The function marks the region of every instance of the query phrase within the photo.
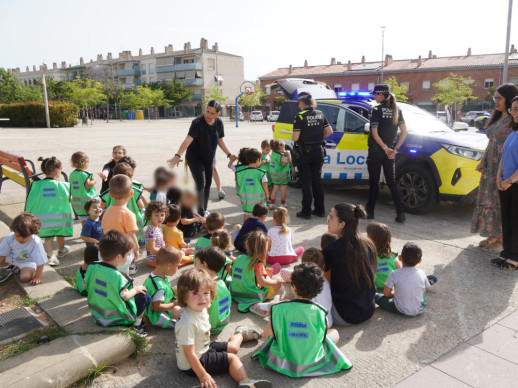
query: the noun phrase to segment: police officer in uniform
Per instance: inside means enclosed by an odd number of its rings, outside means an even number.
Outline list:
[[[386,182],[391,192],[396,209],[397,215],[395,221],[401,223],[405,222],[406,218],[404,205],[395,178],[395,160],[396,154],[403,143],[407,135],[407,130],[401,110],[397,106],[395,96],[390,93],[389,85],[383,84],[375,86],[373,93],[375,99],[378,104],[373,110],[370,122],[370,134],[368,140],[368,154],[367,163],[369,175],[369,198],[365,208],[370,219],[374,218],[374,208],[379,195],[379,185],[381,170],[382,166]],[[401,132],[396,142],[398,127]]]
[[[294,148],[293,157],[297,166],[302,185],[302,210],[295,215],[300,218],[310,219],[312,214],[322,217],[326,215],[324,203],[324,193],[321,178],[324,156],[323,139],[331,135],[333,131],[325,116],[321,111],[315,109],[316,103],[309,92],[301,92],[298,97],[298,105],[301,110],[295,118],[294,123],[292,139],[295,143]],[[311,212],[311,205],[314,197],[314,210]]]

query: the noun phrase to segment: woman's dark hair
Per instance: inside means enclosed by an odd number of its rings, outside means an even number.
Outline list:
[[[42,172],[46,175],[49,175],[57,169],[62,169],[62,164],[55,156],[51,156],[53,157],[47,158],[40,157],[36,160],[43,162],[41,164],[41,168]]]
[[[518,123],[516,122],[511,118],[510,128],[515,131],[518,131]],[[518,102],[518,96],[517,96],[513,98],[511,102],[511,106],[514,102]]]
[[[399,118],[399,112],[397,104],[395,95],[390,93],[389,91],[386,91],[381,94],[385,97],[385,103],[392,109],[393,115],[393,125],[397,125]]]
[[[505,98],[506,108],[508,111],[512,105],[512,101],[518,94],[518,87],[511,83],[506,83],[501,85],[497,88],[495,92],[497,92]],[[488,120],[486,124],[485,128],[487,128],[491,125],[499,120],[503,113],[494,109],[492,115]]]
[[[375,244],[369,238],[365,237],[360,233],[358,225],[361,218],[366,218],[367,214],[363,206],[346,203],[339,203],[334,206],[338,220],[346,223],[341,232],[340,240],[345,244],[346,250],[346,256],[341,259],[346,260],[347,269],[357,288],[361,290],[360,279],[361,275],[370,289],[372,286],[372,280],[376,271],[377,260],[375,259],[377,255]]]
[[[221,110],[221,105],[218,101],[214,100],[210,100],[207,105],[207,107],[213,107],[216,111],[218,114]]]

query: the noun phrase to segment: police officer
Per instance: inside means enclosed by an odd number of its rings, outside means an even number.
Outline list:
[[[395,96],[390,93],[389,85],[383,84],[375,86],[373,93],[375,99],[378,104],[373,110],[370,122],[370,132],[368,143],[369,148],[367,162],[369,177],[369,198],[366,207],[368,218],[374,218],[374,208],[379,195],[379,185],[381,170],[382,166],[386,182],[391,192],[396,209],[397,215],[395,221],[401,223],[405,222],[406,218],[404,206],[395,178],[395,160],[396,154],[403,143],[407,135],[407,130],[401,110],[397,106]],[[398,127],[401,132],[396,142]]]
[[[310,219],[312,214],[322,217],[326,215],[324,203],[324,195],[321,176],[324,159],[323,139],[331,135],[333,131],[326,118],[321,111],[315,109],[316,103],[309,92],[301,92],[298,97],[298,105],[301,110],[295,118],[294,123],[292,139],[295,143],[293,156],[296,160],[295,162],[297,166],[302,185],[302,210],[295,215],[300,218]],[[314,210],[311,211],[312,198],[314,197]]]

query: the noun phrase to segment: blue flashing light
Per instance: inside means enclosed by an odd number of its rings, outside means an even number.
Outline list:
[[[417,153],[417,150],[415,149],[409,149],[409,152],[415,154]]]
[[[358,98],[362,99],[373,98],[373,96],[370,92],[354,91],[347,92],[345,91],[341,91],[337,93],[339,99],[340,98]]]

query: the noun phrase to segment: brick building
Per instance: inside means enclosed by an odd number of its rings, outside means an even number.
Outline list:
[[[415,59],[397,60],[390,55],[386,55],[384,63],[380,61],[374,62],[367,62],[363,56],[360,63],[341,63],[332,58],[330,64],[326,65],[309,66],[306,60],[303,67],[295,67],[291,66],[278,69],[259,77],[262,89],[268,94],[273,80],[285,78],[308,78],[324,82],[337,91],[343,90],[347,91],[372,90],[375,84],[381,82],[381,71],[383,67],[383,79],[395,76],[399,84],[407,87],[407,95],[409,102],[431,111],[436,110],[436,104],[430,100],[435,95],[436,90],[432,85],[454,73],[458,74],[466,78],[471,77],[473,81],[472,86],[474,96],[479,97],[473,104],[482,104],[490,86],[497,86],[502,83],[504,54],[491,54],[473,55],[469,48],[465,56],[438,57],[430,51],[425,58],[419,57]],[[513,44],[510,50],[508,80],[518,85],[518,53]],[[270,95],[267,105],[274,106],[276,96]]]

